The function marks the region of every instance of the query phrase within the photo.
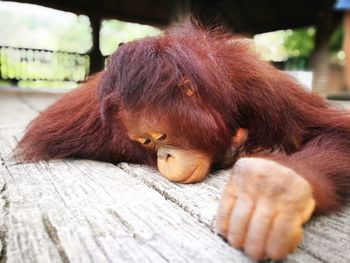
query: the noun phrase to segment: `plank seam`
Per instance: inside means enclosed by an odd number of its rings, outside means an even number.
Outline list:
[[[42,217],[42,221],[44,228],[44,229],[47,234],[49,238],[52,242],[57,251],[60,258],[63,263],[70,263],[70,262],[69,258],[64,249],[60,240],[58,236],[56,227],[52,224],[47,214],[43,214]]]
[[[1,190],[0,188],[0,197],[3,201],[4,203],[2,208],[4,212],[4,217],[3,224],[0,229],[0,241],[1,245],[0,256],[0,262],[6,262],[7,260],[7,250],[8,230],[7,224],[8,220],[8,215],[10,203],[8,196],[8,194],[7,185],[5,181]],[[2,165],[8,170],[3,158],[1,156]]]
[[[317,255],[311,251],[307,250],[308,249],[303,248],[302,244],[298,246],[300,247],[299,248],[307,254],[323,263],[328,263],[327,261],[321,258]]]
[[[161,195],[165,200],[169,201],[174,204],[180,208],[185,212],[191,216],[200,223],[207,227],[212,233],[217,234],[214,229],[212,224],[209,224],[200,219],[200,218],[199,214],[194,212],[190,210],[188,206],[180,202],[170,194],[165,191],[160,189],[158,186],[153,183],[143,179],[132,171],[132,170],[127,168],[122,165],[118,165],[118,167],[128,174],[137,179],[140,180],[147,186]]]
[[[19,96],[17,97],[20,102],[21,102],[31,110],[33,110],[35,112],[40,113],[41,111],[37,109],[37,108],[27,101],[21,96]]]

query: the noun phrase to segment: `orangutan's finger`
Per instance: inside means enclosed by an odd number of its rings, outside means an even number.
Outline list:
[[[266,256],[274,260],[278,260],[282,259],[287,256],[287,254],[294,250],[301,240],[302,234],[301,222],[300,217],[293,215],[289,215],[284,213],[277,216],[273,223],[273,225],[268,238],[266,248]]]
[[[249,227],[247,232],[247,236],[245,241],[244,250],[247,255],[251,258],[255,260],[259,260],[265,258],[265,251],[267,239],[272,226],[274,215],[275,215],[273,207],[269,204],[265,202],[259,202],[252,216]]]
[[[236,188],[234,184],[230,183],[229,182],[225,189],[221,198],[220,204],[217,215],[216,222],[216,229],[217,233],[224,237],[226,237],[228,229],[229,223],[230,218],[232,210],[235,204],[236,198]]]
[[[249,196],[239,197],[236,201],[235,208],[234,206],[230,219],[227,235],[228,242],[233,246],[237,248],[242,248],[244,245],[246,234],[249,224],[254,208],[254,203]]]

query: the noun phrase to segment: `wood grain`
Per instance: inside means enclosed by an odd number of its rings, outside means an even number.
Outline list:
[[[239,251],[232,248],[215,233],[215,217],[221,194],[229,175],[229,171],[223,171],[210,175],[208,179],[199,184],[183,185],[169,182],[153,169],[145,166],[122,163],[117,166],[106,163],[83,160],[61,160],[28,164],[16,164],[10,157],[10,153],[29,121],[54,100],[53,98],[19,95],[8,95],[4,96],[0,95],[0,261],[5,262],[252,262]],[[350,262],[350,204],[344,210],[333,215],[314,218],[305,228],[305,238],[299,249],[287,258],[286,262]]]

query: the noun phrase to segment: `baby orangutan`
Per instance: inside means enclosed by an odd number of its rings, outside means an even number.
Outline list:
[[[211,170],[232,168],[232,176],[223,194],[217,217],[217,230],[232,246],[242,249],[251,259],[282,259],[297,247],[302,237],[302,226],[310,217],[313,212],[325,213],[339,207],[349,195],[350,183],[350,118],[349,113],[332,109],[320,97],[308,93],[293,80],[259,58],[250,48],[219,30],[207,31],[191,25],[169,29],[161,36],[145,38],[122,45],[108,60],[106,69],[92,77],[81,87],[67,94],[33,120],[15,151],[16,157],[23,161],[33,161],[64,158],[85,158],[117,163],[122,161],[157,166],[162,175],[172,181],[183,183],[192,183],[202,181]]]

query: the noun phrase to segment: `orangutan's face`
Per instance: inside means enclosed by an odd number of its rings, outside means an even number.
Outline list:
[[[187,149],[181,148],[181,145],[189,145],[186,142],[186,138],[181,138],[180,134],[176,134],[174,131],[170,131],[157,120],[147,119],[137,117],[131,114],[124,114],[123,121],[127,129],[128,133],[130,139],[138,142],[144,146],[157,152],[157,165],[160,172],[163,176],[171,181],[186,183],[192,183],[202,181],[208,173],[210,169],[213,157],[206,153],[193,149]]]

